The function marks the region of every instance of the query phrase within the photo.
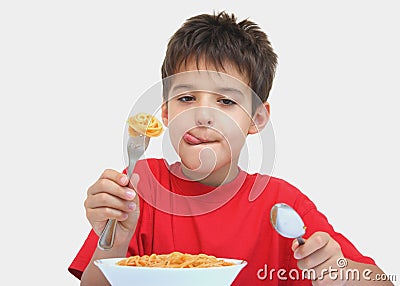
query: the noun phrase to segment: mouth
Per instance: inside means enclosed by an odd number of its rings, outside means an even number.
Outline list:
[[[216,140],[212,140],[204,138],[201,138],[194,135],[189,132],[187,132],[183,135],[183,139],[186,143],[190,145],[194,145],[207,144],[217,142]]]

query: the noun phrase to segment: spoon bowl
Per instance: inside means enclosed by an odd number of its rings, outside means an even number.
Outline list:
[[[287,238],[296,238],[301,246],[305,242],[302,237],[305,233],[306,228],[303,221],[298,213],[290,206],[283,203],[279,203],[274,205],[271,209],[270,214],[270,221],[274,229],[281,235]]]

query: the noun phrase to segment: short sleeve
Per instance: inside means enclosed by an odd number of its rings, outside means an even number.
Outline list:
[[[72,262],[68,269],[69,272],[79,279],[81,279],[82,274],[90,262],[94,252],[95,252],[97,246],[98,238],[97,234],[92,230],[91,230],[87,238],[76,256]]]

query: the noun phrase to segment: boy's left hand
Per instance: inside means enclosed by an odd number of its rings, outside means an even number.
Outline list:
[[[314,273],[313,277],[306,277],[313,280],[313,285],[327,285],[325,280],[330,280],[329,273],[330,269],[336,270],[341,269],[338,265],[338,259],[345,259],[339,244],[327,233],[323,232],[317,232],[313,234],[306,240],[304,245],[299,246],[297,240],[293,240],[292,249],[294,252],[294,256],[298,261],[298,267],[302,270],[306,269],[311,271],[310,273]],[[341,281],[337,279],[330,282],[329,285],[344,285],[345,281]]]

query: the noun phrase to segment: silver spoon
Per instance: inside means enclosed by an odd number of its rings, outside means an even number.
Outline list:
[[[305,233],[306,228],[303,221],[297,212],[293,208],[286,204],[282,203],[279,203],[274,205],[271,209],[270,214],[270,221],[274,229],[281,235],[287,238],[296,238],[300,246],[306,243],[302,237]]]

